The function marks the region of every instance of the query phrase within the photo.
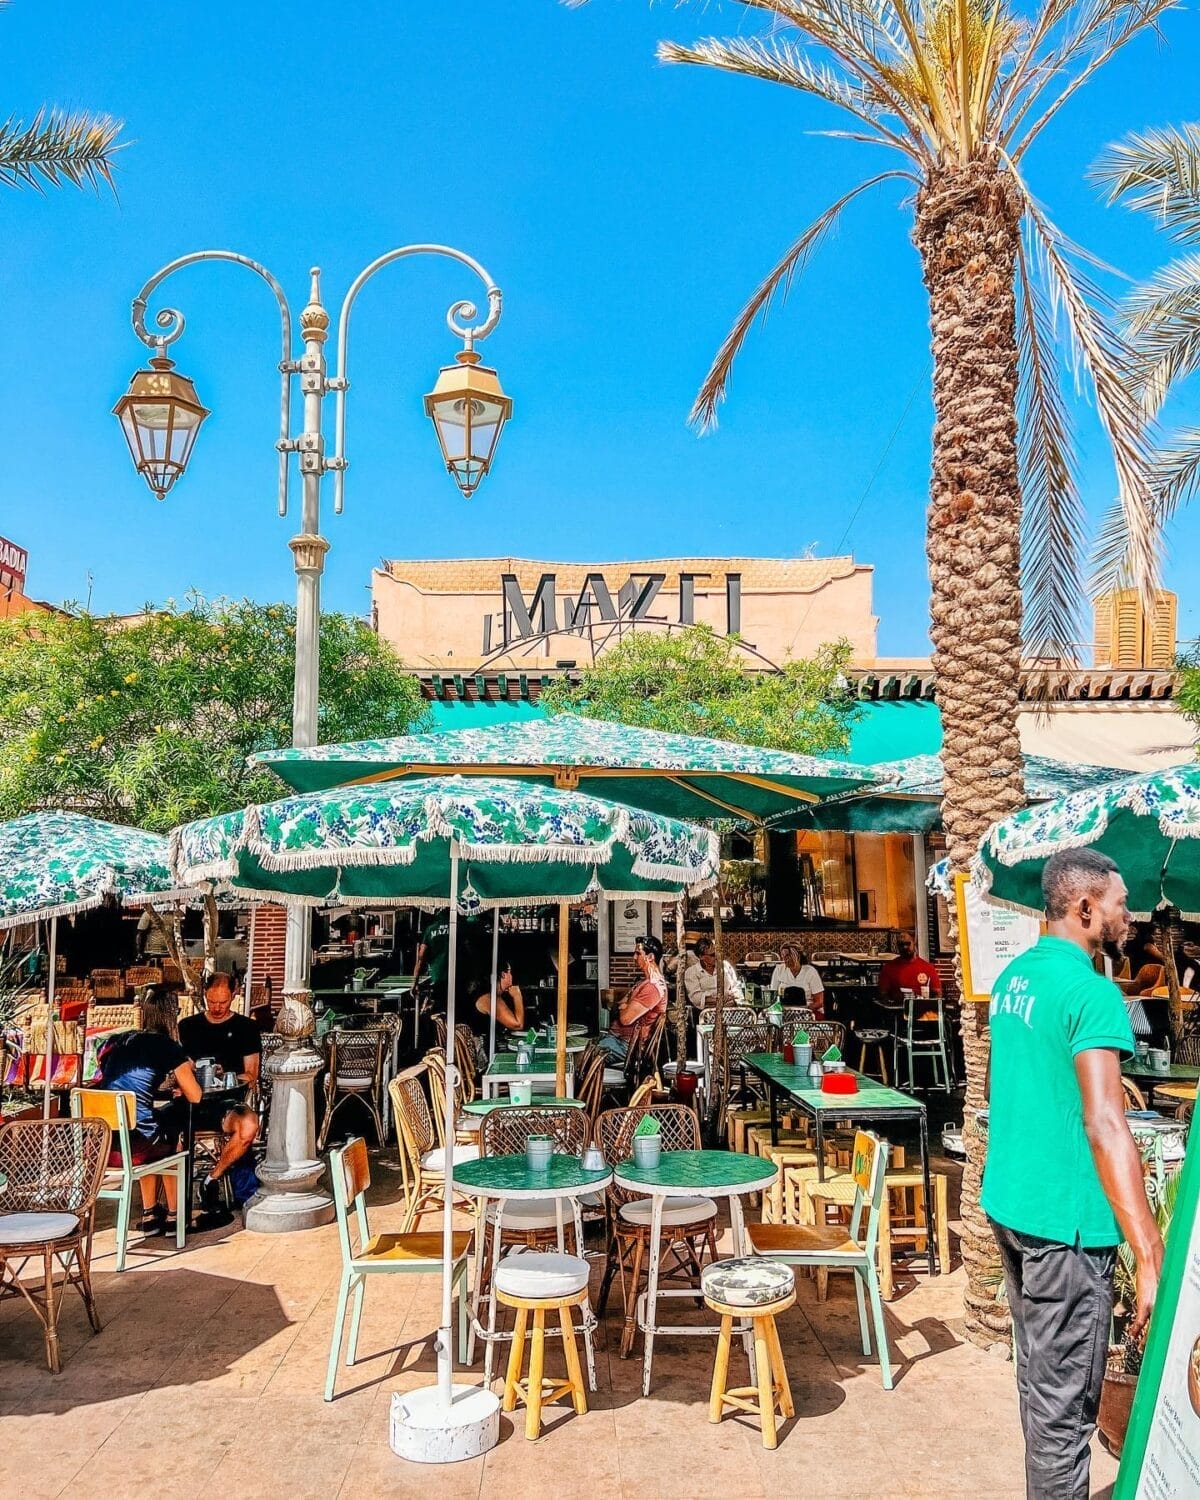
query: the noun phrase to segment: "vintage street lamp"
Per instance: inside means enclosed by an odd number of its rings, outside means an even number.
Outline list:
[[[488,472],[504,425],[512,410],[512,400],[504,395],[495,370],[481,364],[479,355],[469,347],[456,356],[456,363],[442,368],[433,391],[425,399],[426,412],[433,422],[447,469],[466,497],[470,497]]]
[[[114,413],[119,419],[135,466],[159,500],[163,500],[185,469],[201,425],[210,413],[200,402],[191,379],[175,372],[174,362],[161,352],[150,360],[150,368],[138,371],[132,378],[128,392],[115,404]]]

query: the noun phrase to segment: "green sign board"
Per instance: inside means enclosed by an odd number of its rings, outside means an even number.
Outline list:
[[[1168,1232],[1164,1265],[1113,1500],[1194,1500],[1200,1493],[1200,1128],[1192,1128],[1171,1227]]]

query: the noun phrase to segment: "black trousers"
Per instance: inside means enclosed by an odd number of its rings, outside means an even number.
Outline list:
[[[1095,1431],[1110,1329],[1116,1247],[1091,1249],[1026,1235],[992,1223],[1000,1250],[1015,1333],[1017,1382],[1024,1439],[1028,1500],[1089,1500],[1090,1440]]]

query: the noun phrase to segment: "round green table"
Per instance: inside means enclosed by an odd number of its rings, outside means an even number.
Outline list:
[[[482,1199],[498,1200],[492,1235],[492,1260],[487,1325],[481,1322],[485,1214],[482,1205],[476,1219],[476,1260],[468,1364],[473,1362],[475,1337],[482,1339],[485,1349],[485,1389],[490,1387],[494,1346],[511,1335],[497,1333],[495,1284],[500,1255],[504,1206],[507,1200],[553,1200],[557,1218],[557,1246],[560,1253],[565,1253],[563,1205],[569,1201],[574,1215],[576,1253],[583,1253],[582,1197],[603,1191],[612,1180],[612,1170],[606,1165],[595,1169],[585,1168],[579,1158],[555,1153],[544,1170],[532,1170],[524,1152],[516,1154],[480,1157],[453,1167],[454,1186]],[[595,1390],[595,1367],[591,1333],[593,1320],[589,1310],[584,1320],[584,1336],[591,1388]]]
[[[613,1179],[615,1186],[651,1197],[650,1252],[644,1314],[638,1316],[644,1338],[643,1395],[649,1395],[655,1334],[714,1336],[719,1331],[716,1325],[656,1325],[658,1297],[697,1297],[693,1289],[659,1290],[662,1213],[668,1197],[729,1198],[734,1257],[747,1254],[741,1195],[767,1189],[774,1181],[778,1170],[774,1164],[748,1154],[714,1150],[663,1151],[657,1168],[642,1168],[630,1159],[614,1168]]]

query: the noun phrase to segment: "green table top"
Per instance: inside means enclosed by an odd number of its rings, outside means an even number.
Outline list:
[[[559,1154],[552,1155],[546,1170],[531,1171],[525,1153],[518,1154],[482,1157],[453,1167],[454,1186],[480,1189],[500,1195],[507,1193],[535,1192],[547,1196],[579,1189],[588,1189],[605,1185],[612,1176],[609,1167],[586,1171],[578,1157]]]
[[[496,1054],[487,1067],[485,1076],[496,1077],[532,1077],[540,1074],[553,1073],[556,1065],[556,1054],[553,1050],[535,1049],[532,1065],[523,1068],[518,1067],[516,1055],[505,1052]],[[571,1066],[571,1054],[567,1053],[567,1064]]]
[[[534,1096],[531,1105],[519,1105],[509,1097],[472,1100],[460,1106],[463,1113],[481,1116],[497,1108],[558,1108],[565,1107],[584,1108],[584,1102],[578,1099],[549,1096],[539,1094]]]
[[[747,1066],[770,1080],[808,1110],[852,1110],[861,1113],[873,1110],[924,1111],[925,1107],[920,1100],[860,1073],[853,1073],[857,1083],[857,1092],[853,1094],[829,1094],[810,1084],[807,1069],[784,1063],[780,1054],[754,1053],[745,1059]]]
[[[621,1163],[615,1173],[624,1185],[633,1183],[652,1191],[655,1187],[711,1190],[725,1188],[752,1190],[774,1179],[776,1167],[761,1157],[740,1153],[716,1150],[677,1150],[662,1152],[658,1166],[652,1169],[640,1167],[632,1159]]]
[[[1200,1066],[1174,1063],[1170,1064],[1166,1071],[1153,1070],[1147,1063],[1134,1059],[1123,1063],[1121,1069],[1123,1076],[1152,1083],[1183,1082],[1200,1082]]]

